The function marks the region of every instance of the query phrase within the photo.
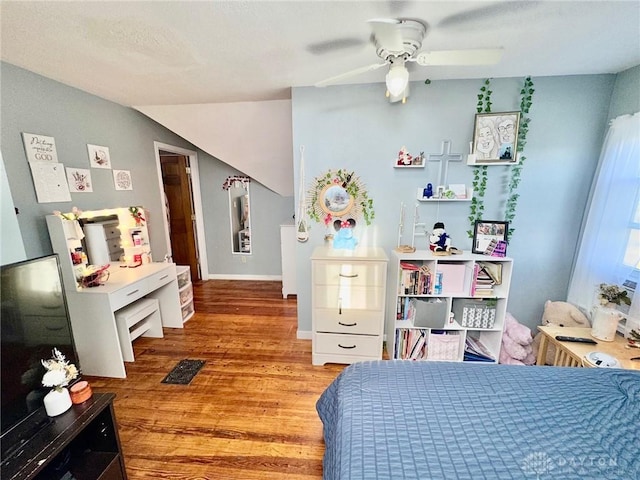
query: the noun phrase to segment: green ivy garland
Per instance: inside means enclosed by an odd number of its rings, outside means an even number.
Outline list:
[[[335,217],[325,212],[320,206],[319,196],[323,190],[327,185],[336,184],[342,185],[349,194],[354,200],[354,204],[348,215],[349,217],[356,218],[361,215],[368,226],[375,217],[373,206],[373,200],[369,197],[366,189],[364,185],[354,173],[344,169],[336,170],[329,170],[326,173],[315,178],[311,187],[308,192],[309,196],[309,202],[307,208],[307,212],[310,218],[318,222],[324,222],[326,226],[333,221]]]
[[[505,221],[510,222],[510,227],[507,241],[511,238],[515,230],[512,226],[519,197],[517,190],[521,180],[521,173],[526,157],[522,154],[525,145],[529,127],[530,118],[524,115],[529,113],[533,101],[534,85],[530,76],[525,78],[523,86],[520,92],[521,97],[520,108],[521,113],[519,126],[517,151],[519,155],[519,162],[510,167],[510,176],[507,188],[507,200],[505,206]],[[484,212],[484,198],[488,178],[487,165],[473,167],[473,181],[474,195],[471,201],[469,219],[471,229],[467,231],[469,238],[473,238],[473,228],[477,220],[481,220]],[[491,98],[490,79],[486,79],[478,94],[477,113],[491,113]]]
[[[482,219],[484,211],[484,198],[488,177],[488,167],[484,165],[473,167],[473,177],[472,186],[474,191],[470,206],[470,213],[468,219],[470,223],[471,227],[467,232],[469,238],[473,238],[475,221]],[[478,94],[477,113],[491,113],[491,94],[493,93],[490,87],[490,79],[486,79]]]
[[[510,227],[508,235],[509,239],[516,230],[511,226],[514,219],[519,196],[516,192],[521,180],[521,172],[526,158],[522,153],[525,145],[529,127],[530,118],[525,116],[530,110],[534,92],[533,83],[530,76],[525,78],[523,86],[520,92],[521,97],[520,106],[521,113],[519,126],[517,151],[519,154],[519,163],[511,167],[511,174],[508,185],[508,196],[505,208],[505,220],[510,223]]]

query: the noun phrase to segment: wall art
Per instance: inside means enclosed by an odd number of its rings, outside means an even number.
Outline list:
[[[518,132],[520,116],[520,112],[503,112],[499,113],[479,113],[475,115],[473,151],[476,157],[475,164],[489,164],[493,162],[506,162],[517,163],[517,153]]]
[[[25,151],[29,162],[43,162],[56,163],[58,162],[57,153],[55,145],[55,140],[53,137],[22,132],[22,134]]]
[[[88,151],[90,163],[91,168],[96,168],[111,169],[111,163],[110,158],[109,151],[108,147],[101,146],[89,144],[87,144]]]
[[[66,168],[67,179],[69,187],[69,191],[72,193],[88,193],[93,192],[90,169],[82,169],[71,167]]]
[[[115,189],[120,191],[125,190],[133,190],[132,180],[130,171],[126,170],[113,170],[113,174]]]

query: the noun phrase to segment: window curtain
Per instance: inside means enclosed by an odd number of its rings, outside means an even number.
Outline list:
[[[582,233],[569,287],[567,301],[589,313],[596,299],[598,284],[603,283],[621,285],[629,278],[638,278],[638,271],[622,262],[629,239],[631,224],[638,205],[640,186],[640,112],[633,115],[624,115],[612,120],[603,145],[598,168],[593,182],[589,206],[583,222]],[[640,284],[632,299],[632,304],[629,311],[627,325],[634,328],[640,324]]]

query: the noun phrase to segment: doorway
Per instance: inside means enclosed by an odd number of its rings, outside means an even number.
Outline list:
[[[163,202],[163,218],[167,240],[167,247],[175,264],[189,266],[192,280],[197,281],[206,278],[206,261],[203,257],[204,232],[202,230],[202,216],[197,173],[197,157],[195,152],[155,142],[159,177],[164,195]]]

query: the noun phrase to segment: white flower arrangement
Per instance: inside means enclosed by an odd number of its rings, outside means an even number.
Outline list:
[[[46,387],[52,387],[58,391],[67,386],[71,380],[77,378],[79,373],[75,365],[68,362],[63,354],[55,347],[52,352],[53,358],[46,360],[41,360],[42,364],[47,371],[42,378],[42,384]]]

